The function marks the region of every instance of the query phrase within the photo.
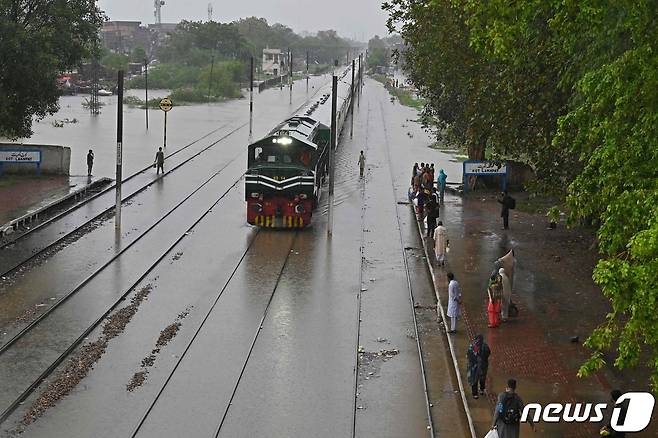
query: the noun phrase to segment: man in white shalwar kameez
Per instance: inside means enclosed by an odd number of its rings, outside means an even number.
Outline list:
[[[450,317],[450,329],[447,333],[456,333],[457,320],[460,314],[461,294],[460,287],[458,283],[455,279],[454,274],[451,272],[446,275],[449,281],[448,288],[448,301],[447,316]]]
[[[443,226],[442,221],[439,221],[436,228],[434,232],[435,252],[436,259],[439,264],[444,265],[445,261],[449,242],[446,228]]]

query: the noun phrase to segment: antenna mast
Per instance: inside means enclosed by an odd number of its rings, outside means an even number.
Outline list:
[[[208,9],[207,7],[208,15],[208,21],[211,22],[212,20],[213,11],[213,7],[212,3],[208,3]]]
[[[162,23],[161,14],[161,7],[165,5],[165,1],[163,0],[154,0],[154,13],[156,24],[160,25]]]

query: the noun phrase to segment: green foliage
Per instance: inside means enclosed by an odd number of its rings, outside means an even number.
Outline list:
[[[112,72],[112,76],[116,76],[116,72],[119,70],[127,71],[130,60],[129,56],[122,54],[109,52],[101,59],[100,64],[104,67]]]
[[[368,57],[367,62],[370,67],[388,67],[390,62],[390,52],[385,43],[377,34],[368,42]]]
[[[0,135],[12,138],[31,136],[33,118],[40,119],[57,111],[59,94],[56,84],[58,74],[73,68],[87,55],[98,39],[98,32],[103,16],[93,0],[81,0],[55,1],[37,0],[26,2],[15,0],[0,0],[0,84],[0,94],[3,98],[3,104],[0,109]]]
[[[140,63],[144,63],[147,57],[145,49],[141,47],[136,47],[131,54],[131,62]]]
[[[612,310],[585,343],[594,352],[579,374],[588,375],[605,365],[605,353],[615,352],[614,365],[621,369],[639,364],[642,359],[652,371],[652,388],[658,392],[658,315],[655,310],[658,299],[658,55],[658,9],[653,1],[609,0],[530,0],[522,2],[463,0],[390,0],[383,5],[389,13],[389,30],[399,30],[408,48],[401,56],[408,76],[427,100],[425,116],[430,117],[438,135],[467,146],[471,158],[490,156],[505,156],[525,161],[535,168],[541,183],[560,190],[570,214],[569,223],[588,223],[595,226],[602,257],[592,276],[610,302]]]
[[[199,76],[202,68],[171,63],[169,64],[161,64],[157,66],[149,68],[148,75],[149,88],[156,89],[172,89],[196,85],[199,81]],[[145,77],[142,75],[133,78],[126,83],[128,88],[145,88]]]

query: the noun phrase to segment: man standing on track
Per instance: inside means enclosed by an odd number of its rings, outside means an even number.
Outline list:
[[[94,154],[92,149],[90,149],[87,155],[87,162],[88,172],[88,176],[90,176],[92,175],[92,171],[94,159]]]
[[[164,175],[164,158],[165,160],[164,154],[161,146],[155,156],[154,167],[158,166],[157,167],[156,174],[160,175],[160,170]]]
[[[360,170],[360,177],[363,178],[364,174],[365,162],[365,158],[363,150],[362,152],[361,150],[358,162]]]

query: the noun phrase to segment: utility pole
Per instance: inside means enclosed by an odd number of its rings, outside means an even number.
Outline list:
[[[351,115],[350,132],[350,138],[354,137],[353,136],[354,109],[354,91],[355,87],[354,83],[355,77],[355,61],[353,58],[352,63],[351,79],[350,96],[350,111]]]
[[[331,236],[333,232],[334,195],[335,177],[335,151],[337,143],[336,111],[337,101],[337,87],[338,77],[333,74],[332,81],[332,93],[331,122],[329,152],[329,170],[330,178],[329,183],[328,216],[328,235]]]
[[[122,196],[121,192],[122,176],[122,147],[123,125],[123,101],[124,71],[119,69],[118,74],[118,82],[117,86],[118,90],[117,117],[117,131],[116,182],[115,181],[116,191],[115,218],[115,229],[120,231],[121,223],[121,202]]]
[[[290,98],[289,103],[292,104],[292,98],[293,78],[293,55],[292,51],[289,51],[289,92]]]
[[[309,87],[309,53],[310,52],[306,51],[306,92],[308,95]]]
[[[359,54],[358,62],[359,74],[358,73],[359,78],[358,82],[359,84],[357,96],[357,107],[360,107],[360,97],[362,86],[362,54]]]
[[[210,104],[211,95],[212,81],[213,77],[214,61],[214,55],[215,54],[211,55],[211,66],[209,79],[208,94],[208,101]]]
[[[149,112],[148,114],[149,109],[148,104],[149,104],[148,93],[148,62],[146,58],[144,59],[145,73],[145,97],[146,103],[145,107],[146,121],[146,130],[150,129],[149,128]]]
[[[249,124],[249,142],[251,143],[252,139],[253,123],[253,94],[254,72],[254,58],[255,57],[251,56],[250,61],[250,102],[249,111],[250,115]]]

